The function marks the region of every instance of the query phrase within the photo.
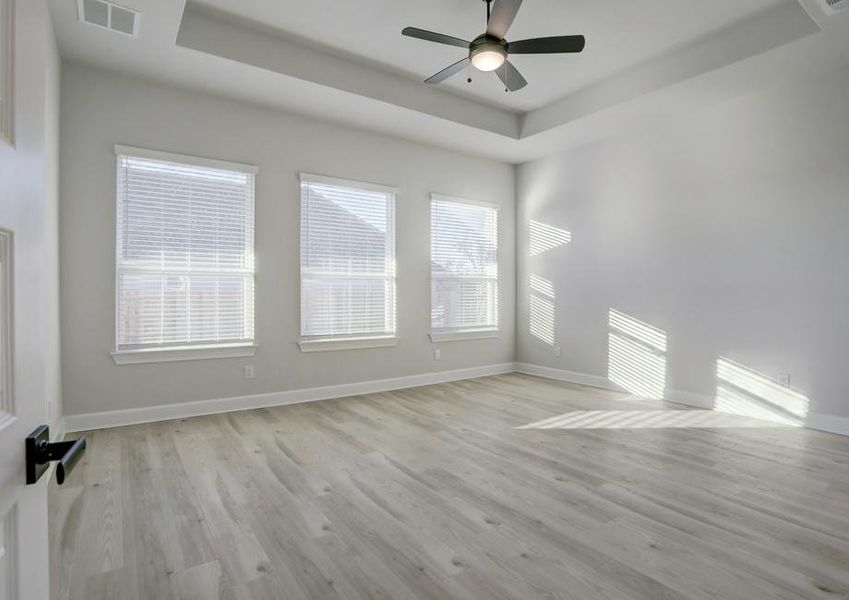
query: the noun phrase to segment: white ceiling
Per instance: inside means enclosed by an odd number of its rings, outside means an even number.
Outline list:
[[[514,56],[510,58],[530,84],[518,93],[506,94],[494,74],[472,73],[473,83],[468,84],[464,75],[456,76],[442,85],[470,94],[482,101],[526,111],[538,108],[588,85],[771,7],[792,4],[792,0],[525,0],[509,33],[508,40],[583,33],[587,39],[586,49],[579,55]],[[402,37],[400,33],[405,26],[414,26],[470,40],[485,31],[485,4],[480,0],[316,0],[306,2],[289,0],[196,0],[200,4],[238,15],[300,37],[405,73],[422,80],[463,57],[463,49]]]
[[[132,38],[79,23],[76,0],[49,0],[60,50],[66,60],[203,91],[510,162],[523,162],[615,130],[626,120],[693,109],[784,81],[837,68],[849,60],[849,11],[826,20],[816,0],[526,0],[507,39],[576,33],[587,35],[587,49],[580,55],[518,56],[513,59],[530,83],[523,91],[507,95],[492,74],[476,73],[470,86],[462,76],[441,86],[426,86],[421,80],[457,59],[462,50],[400,36],[401,28],[410,25],[471,39],[482,31],[486,13],[481,0],[191,0],[116,0],[141,12],[140,37]]]

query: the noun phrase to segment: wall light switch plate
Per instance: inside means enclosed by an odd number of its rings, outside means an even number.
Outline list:
[[[244,367],[244,378],[249,379],[253,379],[255,376],[255,369],[253,365],[248,365]]]
[[[562,353],[562,350],[560,345],[555,345],[554,348],[554,353],[556,357],[560,357]]]
[[[440,360],[441,358],[441,353],[440,349],[434,349],[434,359],[436,360]]]

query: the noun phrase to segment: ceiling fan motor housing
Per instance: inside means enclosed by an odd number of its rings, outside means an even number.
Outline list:
[[[484,34],[471,41],[470,48],[470,58],[472,63],[478,70],[485,71],[493,71],[497,69],[505,62],[508,53],[507,48],[507,43],[503,40],[490,35]]]

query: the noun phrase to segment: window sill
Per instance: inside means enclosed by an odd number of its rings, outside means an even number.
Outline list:
[[[177,347],[118,351],[110,353],[116,365],[151,363],[172,362],[195,360],[247,357],[255,355],[257,346],[252,344],[219,345],[196,347]]]
[[[428,335],[433,343],[487,339],[499,337],[499,329],[486,329],[484,330],[472,330],[454,331],[432,332]]]
[[[337,351],[346,350],[392,347],[397,345],[398,341],[398,337],[366,337],[362,338],[345,338],[323,339],[306,339],[298,342],[301,352]]]

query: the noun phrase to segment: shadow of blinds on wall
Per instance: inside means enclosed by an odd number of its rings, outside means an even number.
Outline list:
[[[663,399],[666,387],[666,365],[667,337],[664,331],[617,310],[610,309],[608,315],[608,378],[632,394],[653,399]]]

